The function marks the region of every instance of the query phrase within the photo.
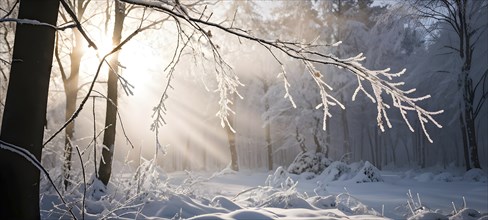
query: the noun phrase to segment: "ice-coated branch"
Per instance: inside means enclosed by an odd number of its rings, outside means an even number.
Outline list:
[[[431,96],[409,97],[414,89],[406,90],[400,89],[404,82],[396,82],[392,80],[404,74],[405,70],[391,74],[390,69],[380,70],[371,70],[365,67],[361,63],[366,58],[361,54],[348,58],[342,58],[323,52],[332,46],[339,46],[340,42],[332,44],[319,44],[316,39],[308,43],[288,41],[283,41],[279,39],[269,40],[258,37],[247,31],[232,26],[224,26],[223,24],[210,21],[210,16],[203,16],[205,12],[191,14],[186,11],[181,10],[182,4],[169,1],[125,0],[120,0],[127,3],[151,8],[179,19],[200,32],[210,46],[218,68],[215,69],[218,83],[218,90],[220,97],[219,103],[221,107],[218,115],[224,125],[225,118],[231,111],[229,107],[230,101],[227,96],[237,91],[236,87],[240,84],[237,77],[223,60],[218,49],[212,41],[210,31],[206,31],[201,27],[214,28],[236,37],[260,44],[268,50],[283,67],[282,63],[275,55],[275,50],[306,64],[307,69],[319,88],[322,102],[316,108],[323,108],[324,114],[324,129],[326,117],[330,117],[329,106],[335,104],[345,107],[326,91],[333,89],[322,80],[322,74],[316,70],[314,66],[319,64],[326,65],[331,65],[347,70],[357,76],[358,86],[353,95],[353,100],[361,90],[371,101],[377,105],[377,123],[380,129],[384,131],[384,123],[390,128],[392,127],[386,110],[391,107],[383,100],[383,95],[388,95],[392,98],[393,106],[399,109],[406,124],[414,131],[407,118],[408,111],[415,112],[423,130],[430,142],[432,142],[424,124],[431,122],[439,128],[443,127],[432,117],[444,111],[427,111],[416,103]],[[288,91],[290,85],[286,77],[286,70],[278,75],[283,78],[286,92],[285,97],[294,103]],[[366,90],[364,81],[370,85],[373,92],[372,95]]]

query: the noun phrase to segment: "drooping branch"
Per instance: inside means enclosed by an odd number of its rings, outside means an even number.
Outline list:
[[[327,65],[331,65],[345,69],[357,76],[359,86],[355,91],[354,98],[360,90],[373,102],[377,104],[377,123],[381,130],[384,131],[384,122],[388,127],[392,126],[388,118],[386,109],[390,108],[390,105],[386,104],[383,99],[383,94],[391,96],[394,107],[398,108],[409,128],[414,131],[406,116],[408,111],[415,112],[426,136],[431,143],[432,141],[425,127],[426,123],[430,122],[440,128],[443,127],[432,117],[444,111],[428,111],[418,105],[418,102],[430,97],[429,95],[418,97],[409,97],[416,89],[404,90],[399,87],[405,83],[401,82],[393,82],[393,78],[396,78],[404,74],[405,70],[398,73],[389,73],[390,69],[380,70],[371,70],[365,67],[361,63],[365,58],[362,54],[349,58],[340,58],[333,55],[324,53],[329,46],[339,46],[336,44],[329,45],[325,44],[321,45],[314,41],[310,43],[263,39],[241,29],[232,27],[227,27],[219,23],[212,22],[208,19],[202,19],[202,13],[197,13],[196,17],[191,16],[179,2],[174,3],[168,2],[162,2],[131,0],[121,0],[127,3],[151,8],[179,19],[187,23],[202,35],[210,45],[215,61],[219,68],[215,69],[219,83],[218,90],[221,97],[219,103],[221,107],[217,116],[224,122],[229,111],[233,111],[228,106],[229,102],[225,97],[229,94],[236,92],[236,88],[239,84],[238,78],[233,74],[229,74],[229,70],[224,69],[227,65],[220,55],[219,50],[211,40],[210,30],[206,31],[201,27],[215,28],[231,35],[257,43],[264,47],[282,64],[274,54],[274,50],[280,51],[289,57],[304,63],[318,86],[322,98],[318,108],[322,107],[325,116],[329,116],[328,106],[334,104],[342,105],[336,99],[327,94],[327,89],[332,89],[321,78],[320,72],[316,71],[314,65],[320,64]],[[369,83],[373,91],[373,95],[369,94],[362,83],[365,80]],[[288,89],[289,85],[286,80],[285,70],[281,75],[285,77],[285,88]],[[285,98],[289,95],[288,91]],[[290,95],[290,101],[293,101]],[[326,117],[324,117],[324,125]]]

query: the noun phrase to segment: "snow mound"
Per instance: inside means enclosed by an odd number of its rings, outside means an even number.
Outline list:
[[[343,162],[339,161],[334,161],[320,174],[319,178],[325,182],[338,181],[346,181],[346,180],[357,183],[372,182],[383,182],[383,177],[382,179],[381,172],[376,167],[367,161],[354,163],[349,165]]]
[[[431,172],[425,172],[427,173],[423,173],[414,177],[414,179],[420,182],[426,182],[430,181],[434,178],[434,174]]]
[[[336,209],[321,210],[299,209],[289,209],[267,208],[250,208],[245,210],[238,210],[230,213],[226,213],[208,214],[194,217],[189,219],[196,220],[227,220],[231,219],[244,220],[256,219],[257,220],[285,219],[302,220],[321,220],[326,219],[330,220],[351,219],[351,216],[348,216],[344,213]],[[370,220],[377,219],[384,219],[384,218],[371,215],[361,216],[352,216],[353,219],[366,219]]]
[[[316,174],[320,174],[324,169],[330,165],[332,161],[330,159],[326,158],[324,154],[323,153],[309,152],[303,152],[299,154],[298,154],[294,160],[289,166],[287,170],[288,170],[289,173],[297,174],[301,174],[307,172],[313,173]]]
[[[466,172],[463,177],[464,180],[467,181],[483,182],[484,183],[488,182],[488,177],[486,173],[482,170],[477,168],[473,168]]]
[[[451,220],[477,220],[481,218],[481,214],[477,211],[473,209],[465,208],[461,210],[456,214],[454,215],[449,218]],[[487,215],[486,217],[488,217]]]
[[[271,212],[262,209],[258,209],[254,208],[255,209],[247,209],[237,210],[230,213],[222,214],[207,214],[191,218],[189,219],[196,220],[226,220],[230,219],[239,220],[247,220],[251,219],[262,220],[271,220],[276,219],[279,217],[277,215]]]
[[[448,220],[448,217],[445,216],[441,214],[434,212],[420,212],[415,215],[407,219],[410,220]]]
[[[223,213],[227,212],[225,209],[214,207],[207,206],[203,204],[198,202],[187,196],[183,195],[171,195],[165,202],[161,202],[160,207],[161,207],[156,213],[156,217],[169,218],[177,218],[175,219],[181,218],[186,219],[191,217],[208,213]],[[158,203],[157,201],[152,203]]]
[[[481,170],[482,169],[473,168],[463,174],[461,173],[457,173],[453,174],[452,172],[442,171],[443,170],[437,171],[428,171],[424,172],[417,170],[418,171],[411,170],[407,171],[403,174],[403,178],[413,179],[419,182],[428,182],[432,181],[441,182],[451,182],[464,181],[475,182],[488,183],[488,176],[485,171]]]
[[[220,207],[230,211],[233,211],[238,210],[243,208],[232,201],[225,197],[221,196],[217,196],[213,198],[211,202],[211,205],[215,207]]]
[[[447,182],[452,182],[454,178],[454,177],[451,173],[447,172],[442,172],[442,173],[435,175],[433,178],[434,181]]]

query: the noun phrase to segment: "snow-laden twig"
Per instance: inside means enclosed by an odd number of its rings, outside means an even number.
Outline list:
[[[75,148],[77,152],[80,162],[82,171],[83,179],[83,192],[82,205],[80,209],[81,209],[82,220],[84,220],[85,216],[85,208],[86,192],[87,188],[86,183],[86,175],[83,160],[78,146],[75,146]]]
[[[48,23],[42,22],[35,20],[29,19],[9,18],[0,18],[0,23],[7,22],[13,22],[19,24],[26,25],[43,26],[51,28],[55,30],[60,30],[62,31],[67,29],[76,27],[76,24],[70,23],[60,26],[56,26]]]

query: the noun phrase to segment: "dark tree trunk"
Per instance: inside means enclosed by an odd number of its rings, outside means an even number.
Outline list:
[[[464,107],[467,109],[466,112],[466,124],[468,140],[469,145],[469,149],[471,164],[473,168],[481,168],[479,160],[478,151],[478,145],[476,135],[475,122],[472,109],[472,105],[471,105]]]
[[[473,110],[475,91],[472,80],[470,76],[473,52],[475,48],[476,40],[471,42],[472,38],[475,39],[474,34],[477,30],[469,23],[471,19],[472,14],[467,14],[469,9],[468,5],[473,3],[465,1],[455,1],[457,17],[454,20],[456,24],[450,23],[457,32],[459,39],[459,49],[458,51],[460,56],[463,61],[463,65],[461,69],[460,78],[458,86],[462,92],[463,96],[462,104],[464,108],[464,113],[463,117],[464,122],[461,126],[465,125],[465,133],[467,140],[470,163],[467,163],[466,167],[476,168],[480,168],[478,153],[478,145],[476,136],[475,119],[476,117]],[[475,7],[473,4],[471,7]]]
[[[106,186],[111,178],[112,165],[116,132],[117,106],[118,101],[117,100],[118,96],[117,89],[118,77],[117,73],[118,67],[118,58],[119,52],[115,52],[112,56],[110,61],[110,65],[107,86],[108,86],[106,110],[105,127],[107,127],[104,133],[103,144],[105,146],[102,150],[102,156],[99,167],[98,173],[98,177]],[[118,1],[115,2],[115,20],[113,36],[113,45],[119,45],[121,41],[121,37],[125,15],[125,4]]]
[[[44,127],[46,123],[46,112],[49,84],[54,47],[55,31],[52,27],[26,24],[17,24],[10,77],[0,137],[1,140],[10,143],[27,150],[40,161],[41,156]],[[39,198],[39,188],[40,174],[37,168],[21,156],[8,150],[0,150],[0,166],[2,170],[0,174],[0,219],[40,219]],[[24,0],[20,2],[19,18],[35,20],[45,23],[56,25],[59,5],[59,1],[53,0]]]
[[[320,128],[320,120],[319,118],[315,118],[316,124],[313,133],[313,139],[316,146],[316,153],[323,153],[323,148],[320,142],[319,136],[318,135]]]
[[[465,162],[466,170],[467,170],[471,169],[471,165],[469,157],[469,151],[468,142],[466,134],[466,128],[462,112],[460,112],[459,115],[460,123],[460,127],[462,136],[463,146],[463,150]]]
[[[480,165],[478,153],[478,146],[476,134],[475,120],[475,116],[473,111],[474,97],[473,83],[471,78],[469,76],[470,69],[471,63],[471,55],[472,51],[468,50],[466,55],[465,62],[462,69],[463,74],[464,78],[464,92],[463,96],[464,100],[464,116],[466,129],[466,133],[468,141],[470,158],[469,158],[471,162],[470,165],[473,168],[481,168]],[[469,40],[467,44],[469,46]]]

